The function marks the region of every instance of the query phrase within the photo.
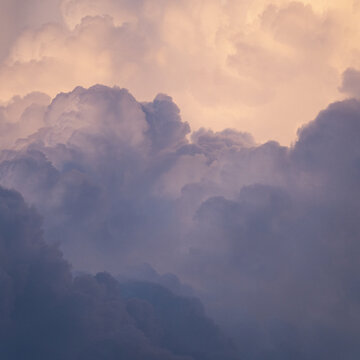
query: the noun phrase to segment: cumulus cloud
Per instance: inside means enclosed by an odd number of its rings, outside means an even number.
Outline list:
[[[6,106],[0,106],[0,123],[1,135],[0,133],[1,148],[5,148],[13,146],[16,142],[16,141],[29,136],[44,126],[43,119],[45,110],[50,103],[50,97],[42,93],[30,93],[22,98],[18,96],[14,97]]]
[[[155,261],[160,257],[159,248],[165,253],[176,253],[178,246],[183,246],[174,235],[174,228],[182,218],[190,220],[196,209],[207,196],[215,194],[234,196],[241,185],[250,184],[262,177],[277,183],[281,178],[271,175],[282,166],[272,159],[272,152],[285,152],[273,143],[257,148],[250,135],[228,130],[218,133],[202,130],[195,134],[191,143],[186,136],[190,130],[188,124],[181,121],[179,110],[169,97],[159,94],[152,103],[138,103],[126,90],[95,86],[87,90],[79,87],[70,93],[58,95],[40,116],[38,120],[45,125],[36,133],[20,141],[12,151],[3,151],[0,172],[1,184],[20,190],[31,204],[35,205],[43,214],[52,213],[45,225],[49,238],[56,242],[61,233],[64,252],[72,262],[77,258],[79,268],[101,270],[106,263],[109,270],[119,270],[119,256],[137,262]],[[97,246],[107,250],[109,256],[103,258],[97,252]],[[191,195],[195,186],[202,187],[195,196]],[[88,244],[84,249],[81,244],[83,240]],[[243,154],[238,162],[233,160]],[[138,248],[138,243],[142,243],[142,250]]]
[[[340,97],[337,86],[344,67],[358,67],[358,7],[351,1],[325,3],[321,1],[263,1],[209,0],[196,3],[188,0],[175,1],[77,0],[49,1],[47,10],[43,1],[38,0],[32,8],[23,7],[26,17],[33,20],[24,23],[10,40],[6,56],[0,65],[0,100],[7,101],[15,95],[25,96],[28,92],[39,91],[54,96],[61,91],[69,91],[79,85],[86,87],[99,83],[111,86],[118,84],[130,89],[137,98],[148,101],[161,91],[173,95],[194,130],[207,126],[218,131],[228,127],[250,131],[260,141],[274,139],[288,145],[294,138],[297,126],[315,117],[319,108]],[[48,21],[44,21],[44,14],[49,14]],[[17,12],[13,11],[14,24]],[[18,4],[28,3],[18,0]]]
[[[67,0],[1,1],[0,11],[0,185],[17,190],[44,217],[44,236],[35,210],[26,206],[17,192],[0,189],[0,344],[0,356],[13,360],[31,355],[37,359],[53,357],[65,358],[198,359],[236,359],[233,347],[206,315],[200,301],[185,296],[199,295],[211,315],[235,338],[239,356],[253,360],[324,358],[338,360],[359,357],[359,260],[360,107],[358,99],[335,102],[316,116],[317,110],[341,97],[359,97],[359,3],[355,1],[263,1],[212,0],[196,2],[191,1]],[[173,95],[188,123],[182,120],[178,106],[164,93]],[[301,126],[294,141],[295,128],[314,118],[309,124]],[[141,102],[117,84],[127,87]],[[59,250],[74,267],[73,273]],[[112,272],[118,281],[103,270]]]
[[[196,359],[235,359],[232,345],[221,333],[211,320],[206,317],[201,303],[194,298],[186,298],[175,295],[162,286],[144,282],[128,282],[120,284],[107,273],[99,273],[95,276],[89,275],[80,275],[74,278],[71,274],[70,267],[56,247],[47,245],[43,242],[40,218],[34,210],[26,206],[20,194],[0,188],[0,195],[0,310],[2,321],[0,327],[1,357],[11,360],[26,357],[30,359],[47,359],[51,357],[71,359],[116,359],[120,358],[143,359],[185,360]]]
[[[320,113],[316,119],[298,131],[298,140],[290,147],[284,147],[273,141],[258,145],[249,134],[230,130],[218,132],[202,129],[188,136],[190,128],[180,117],[179,109],[167,95],[159,95],[152,102],[140,103],[126,90],[97,85],[88,89],[79,87],[70,92],[57,95],[49,105],[44,104],[33,120],[43,125],[41,129],[1,153],[0,184],[20,191],[29,203],[36,206],[44,217],[45,237],[49,243],[58,243],[76,269],[94,272],[105,270],[118,274],[120,279],[134,278],[138,281],[151,281],[155,294],[159,286],[165,286],[179,295],[189,294],[188,284],[205,303],[207,310],[236,338],[242,355],[252,359],[327,357],[331,359],[350,358],[360,353],[357,338],[359,330],[358,268],[359,204],[358,194],[360,150],[358,143],[360,128],[360,104],[355,99],[334,103]],[[156,296],[152,297],[139,285],[130,285],[124,291],[157,306]],[[157,339],[158,323],[148,322],[134,315],[139,327]],[[136,300],[128,311],[139,310],[151,319],[156,315]],[[18,111],[2,108],[5,114],[15,113],[18,119],[27,108],[20,100]],[[198,353],[197,345],[188,343],[191,354]],[[174,350],[179,344],[164,340]],[[159,290],[165,298],[172,297],[164,290]]]
[[[359,205],[358,193],[360,152],[357,139],[360,129],[360,109],[357,99],[333,104],[319,115],[316,120],[300,130],[298,142],[286,152],[284,176],[288,179],[283,184],[271,185],[265,182],[242,187],[237,198],[213,197],[203,202],[198,211],[192,237],[194,246],[187,266],[189,279],[201,273],[197,281],[207,291],[211,288],[209,301],[237,330],[243,345],[254,358],[280,358],[287,357],[303,359],[315,356],[335,359],[339,357],[351,358],[360,351],[356,335],[358,330],[359,301],[355,284],[358,280],[356,265],[359,253],[358,239],[359,231],[358,223]],[[234,318],[243,319],[244,323],[238,322]],[[230,311],[224,312],[224,303]]]

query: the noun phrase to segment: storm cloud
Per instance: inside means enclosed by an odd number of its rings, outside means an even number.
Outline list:
[[[134,297],[138,300],[128,303],[127,315],[135,319],[135,330],[158,340],[150,343],[178,355],[203,356],[222,358],[217,351],[231,348],[210,325],[196,344],[180,344],[171,339],[156,337],[174,322],[182,329],[183,316],[176,313],[178,298],[195,293],[204,302],[206,310],[235,340],[240,356],[249,359],[305,359],[309,358],[350,359],[360,354],[358,337],[360,308],[358,282],[360,191],[360,102],[352,99],[332,104],[298,132],[298,140],[288,148],[274,141],[258,145],[250,134],[228,129],[220,132],[203,129],[190,134],[190,126],[181,119],[179,109],[168,95],[158,95],[152,102],[140,103],[126,90],[97,85],[88,89],[78,87],[71,92],[58,94],[48,106],[43,101],[31,120],[43,125],[38,131],[2,148],[0,168],[0,183],[21,192],[28,203],[36,207],[44,219],[44,234],[49,250],[57,243],[75,269],[87,272],[109,271],[123,281],[121,285],[108,275],[87,276],[72,280],[68,269],[65,277],[72,288],[78,283],[91,288],[106,288],[105,294],[120,291],[122,304]],[[190,313],[195,309],[206,319],[196,300],[179,300]],[[208,342],[218,344],[215,350],[204,345]],[[147,323],[136,311],[155,321]],[[172,320],[156,311],[167,311]],[[136,278],[125,284],[122,279]],[[201,344],[207,351],[196,349]]]
[[[154,359],[179,360],[202,359],[235,359],[233,345],[205,315],[203,307],[197,299],[177,296],[162,286],[151,283],[129,281],[121,284],[106,273],[99,273],[95,276],[89,275],[72,276],[69,265],[63,258],[61,253],[57,247],[48,245],[43,241],[40,218],[34,210],[26,206],[20,194],[0,188],[0,254],[1,258],[0,275],[0,312],[1,316],[0,339],[0,356],[5,359],[46,359],[50,358],[65,359]]]

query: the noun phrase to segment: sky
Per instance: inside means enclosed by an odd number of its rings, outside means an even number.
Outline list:
[[[357,1],[314,1],[294,2],[278,0],[268,1],[211,0],[194,2],[187,0],[136,1],[118,0],[61,0],[2,0],[0,51],[0,101],[6,102],[16,95],[23,96],[33,91],[43,92],[53,97],[59,92],[68,91],[79,85],[87,87],[97,83],[111,86],[116,85],[127,88],[141,101],[150,101],[159,93],[170,94],[179,106],[184,117],[195,130],[203,127],[215,130],[231,128],[252,133],[258,143],[273,139],[285,145],[295,142],[298,127],[315,118],[319,110],[331,102],[343,98],[344,94],[339,89],[343,72],[348,68],[359,67],[359,5]]]
[[[27,359],[186,360],[254,360],[357,359],[360,355],[360,261],[360,52],[360,2],[354,1],[140,0],[0,0],[0,319],[0,357],[9,360]]]

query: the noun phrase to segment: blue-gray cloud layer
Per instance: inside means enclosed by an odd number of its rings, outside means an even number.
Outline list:
[[[19,190],[28,202],[36,206],[44,217],[45,237],[49,243],[60,242],[61,247],[76,269],[91,271],[106,270],[126,276],[129,266],[148,262],[160,271],[174,273],[193,287],[206,304],[208,311],[227,328],[236,339],[245,359],[308,359],[313,358],[352,359],[360,354],[359,339],[360,324],[359,283],[360,145],[360,102],[352,100],[332,104],[311,123],[299,130],[297,142],[291,147],[283,147],[275,142],[257,145],[249,134],[228,130],[218,133],[203,129],[189,136],[189,126],[181,120],[178,108],[167,95],[159,95],[152,103],[138,103],[126,90],[96,86],[89,89],[77,88],[70,93],[59,94],[49,106],[42,102],[34,113],[43,126],[38,132],[20,140],[11,149],[2,151],[0,167],[0,184]],[[167,285],[162,277],[147,267],[139,277]],[[190,290],[173,277],[168,285],[179,294]],[[134,285],[126,290],[149,302],[147,291]]]
[[[120,284],[107,273],[99,273],[95,276],[87,275],[71,276],[70,267],[56,247],[48,245],[43,241],[39,217],[34,210],[25,205],[20,194],[0,188],[0,312],[1,316],[0,333],[0,355],[2,359],[12,360],[19,359],[39,360],[46,359],[125,359],[182,360],[201,359],[205,360],[218,359],[234,359],[232,345],[220,332],[213,322],[206,317],[201,303],[196,299],[177,296],[162,286],[144,282],[128,282]]]

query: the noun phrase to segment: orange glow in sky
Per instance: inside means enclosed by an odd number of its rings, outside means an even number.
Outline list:
[[[69,91],[79,85],[88,87],[96,83],[127,88],[140,100],[152,100],[159,92],[169,94],[179,106],[184,120],[188,121],[194,130],[202,127],[220,130],[228,127],[252,133],[258,142],[274,139],[286,145],[294,141],[298,127],[312,119],[329,103],[345,96],[340,90],[343,72],[349,67],[360,68],[359,13],[359,1],[240,1],[236,0],[176,1],[76,0],[34,0],[30,7],[26,1],[3,0],[1,4],[2,24],[8,30],[0,34],[0,100],[6,103],[14,96],[39,91],[52,96],[62,91]]]

